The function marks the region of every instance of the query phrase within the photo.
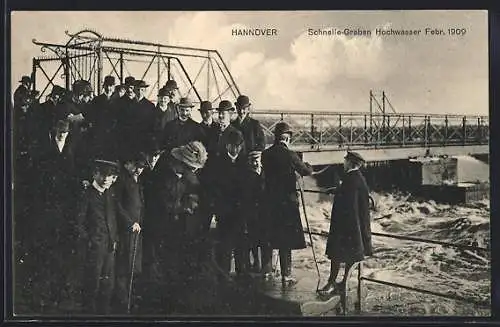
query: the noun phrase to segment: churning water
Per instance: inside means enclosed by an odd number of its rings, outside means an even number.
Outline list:
[[[373,235],[374,255],[364,262],[363,276],[440,293],[458,296],[472,300],[490,302],[491,276],[490,255],[489,251],[461,250],[457,248],[420,242],[401,240]],[[372,212],[372,232],[408,236],[459,244],[490,248],[490,205],[488,200],[465,206],[454,206],[443,204],[437,204],[433,201],[423,202],[404,194],[377,194],[372,194],[376,204],[376,210]],[[456,301],[403,289],[374,283],[366,281],[364,314],[377,315],[466,315],[485,316],[490,315],[490,309],[467,303]],[[305,199],[308,220],[313,232],[328,232],[329,228],[332,199],[306,192]],[[329,261],[325,255],[326,237],[313,236],[314,245],[320,268],[322,284],[327,281],[329,270]],[[294,254],[294,266],[296,270],[315,270],[310,247]],[[305,189],[312,189],[314,182],[306,180]],[[351,282],[356,284],[356,277],[352,277]]]

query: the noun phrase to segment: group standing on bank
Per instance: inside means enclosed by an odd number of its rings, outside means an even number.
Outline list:
[[[286,122],[276,123],[273,145],[266,149],[266,139],[261,123],[249,115],[252,105],[248,96],[240,95],[234,103],[223,99],[215,108],[210,101],[202,101],[198,109],[203,120],[199,123],[190,118],[193,104],[188,97],[179,97],[176,82],[170,79],[158,92],[156,106],[145,97],[149,84],[128,76],[120,86],[112,75],[104,78],[103,93],[94,97],[92,85],[84,80],[75,81],[69,91],[55,84],[45,102],[39,103],[28,76],[24,76],[14,95],[13,105],[15,170],[15,238],[19,243],[29,272],[26,277],[34,305],[46,311],[57,310],[59,305],[69,299],[81,299],[82,312],[94,314],[124,313],[130,308],[131,294],[154,297],[165,306],[174,303],[195,303],[197,290],[208,289],[212,282],[206,272],[206,265],[213,261],[221,277],[231,279],[231,261],[233,256],[237,281],[245,282],[252,275],[272,280],[272,252],[279,250],[282,283],[293,284],[291,250],[306,248],[298,203],[296,175],[311,175],[314,169],[289,148],[293,131]],[[341,204],[334,205],[334,213],[327,252],[332,261],[332,275],[323,291],[333,292],[338,261],[350,264],[371,253],[368,200],[368,188],[359,170],[364,160],[356,153],[346,155],[346,180],[341,186]],[[356,235],[344,243],[345,235]]]

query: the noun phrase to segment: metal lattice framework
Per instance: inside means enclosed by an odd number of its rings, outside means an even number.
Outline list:
[[[207,49],[174,46],[133,40],[105,37],[94,31],[86,29],[74,34],[65,31],[69,39],[65,44],[41,42],[34,39],[33,43],[40,46],[42,52],[52,51],[53,56],[41,56],[33,59],[32,77],[35,82],[34,87],[40,90],[39,98],[48,95],[51,86],[58,84],[70,90],[72,84],[75,80],[82,79],[89,81],[93,87],[95,94],[100,94],[104,76],[109,75],[115,76],[122,84],[126,76],[133,76],[137,79],[144,79],[150,86],[145,97],[155,102],[157,92],[165,83],[169,79],[174,79],[178,83],[180,96],[190,96],[195,104],[207,99],[215,103],[223,99],[234,101],[240,93],[238,88],[227,66],[218,51]]]
[[[260,121],[264,128],[268,143],[272,142],[274,126],[280,121],[285,121],[290,124],[294,132],[292,139],[292,146],[306,146],[316,150],[326,149],[330,147],[354,147],[361,148],[384,147],[396,147],[466,145],[489,144],[489,116],[472,116],[425,114],[370,113],[338,112],[298,112],[256,111],[251,114]]]

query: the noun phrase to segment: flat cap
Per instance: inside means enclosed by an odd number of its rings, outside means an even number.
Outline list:
[[[100,172],[102,174],[106,176],[112,175],[116,175],[119,173],[120,167],[118,163],[114,161],[105,160],[101,159],[98,159],[94,160],[94,168]]]

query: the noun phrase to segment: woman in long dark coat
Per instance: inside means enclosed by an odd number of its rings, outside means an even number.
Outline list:
[[[358,154],[354,152],[348,152],[345,158],[344,167],[346,172],[340,187],[336,190],[332,211],[329,235],[326,250],[326,254],[331,261],[331,267],[330,276],[327,285],[320,291],[323,293],[331,293],[344,287],[348,277],[347,273],[352,265],[356,262],[363,260],[365,256],[370,256],[372,253],[369,200],[369,190],[366,181],[359,169],[364,162],[363,158]],[[340,263],[345,263],[345,271],[344,278],[341,284],[335,283],[340,267]]]
[[[294,283],[295,281],[291,276],[291,250],[298,249],[302,249],[306,247],[304,234],[299,209],[299,202],[296,187],[296,172],[302,176],[311,175],[313,171],[310,165],[302,161],[296,153],[288,149],[288,145],[290,141],[292,132],[288,124],[281,122],[276,125],[275,132],[275,141],[274,145],[264,151],[262,155],[262,163],[265,174],[265,183],[267,203],[267,213],[269,221],[269,226],[271,245],[274,249],[279,249],[280,255],[280,264],[283,283]]]

